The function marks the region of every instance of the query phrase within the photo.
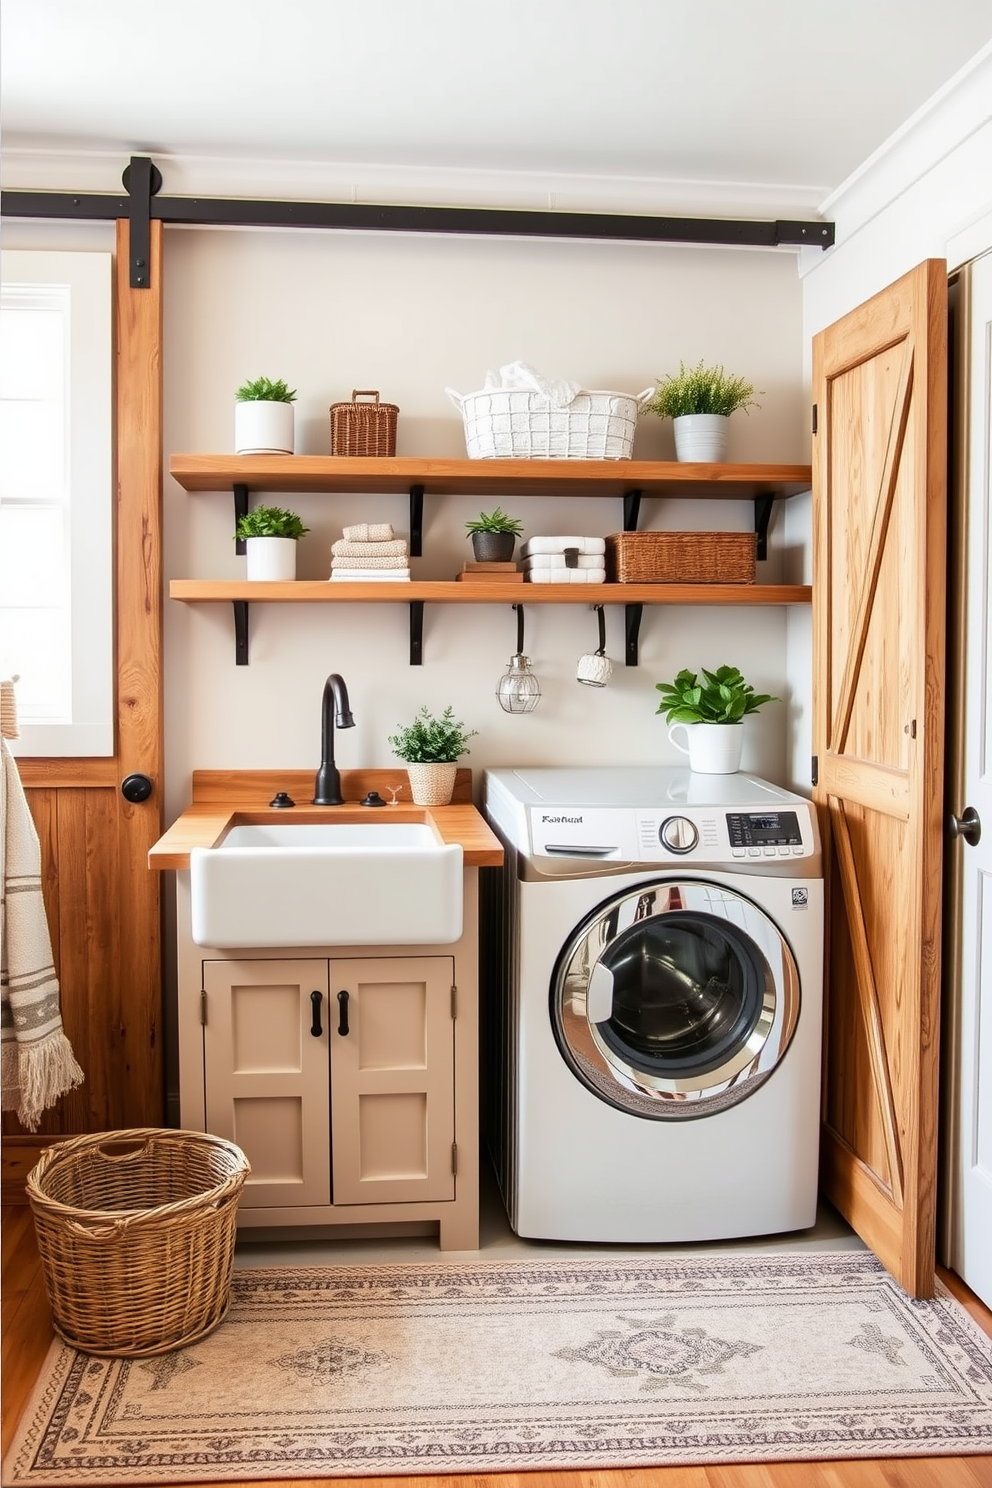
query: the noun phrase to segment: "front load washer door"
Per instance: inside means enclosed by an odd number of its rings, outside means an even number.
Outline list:
[[[658,880],[609,898],[578,926],[558,959],[551,986],[551,1015],[558,1046],[574,1074],[598,1097],[618,1108],[649,1119],[680,1119],[707,1116],[740,1102],[761,1086],[784,1056],[796,1027],[800,1009],[799,975],[792,953],[778,928],[753,902],[726,888],[704,881]]]

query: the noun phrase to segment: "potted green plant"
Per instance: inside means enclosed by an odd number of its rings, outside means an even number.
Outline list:
[[[669,738],[675,748],[688,755],[691,769],[699,773],[734,773],[739,767],[742,749],[745,717],[756,712],[766,703],[780,700],[775,696],[756,692],[736,667],[722,665],[714,673],[702,668],[702,676],[683,668],[671,682],[656,683],[661,699],[656,711],[664,714],[669,726]],[[686,743],[682,745],[674,736],[674,731],[685,729]]]
[[[696,366],[688,368],[680,361],[679,373],[661,378],[653,395],[643,406],[643,411],[673,420],[677,460],[717,463],[724,459],[727,445],[729,416],[734,412],[760,406],[754,400],[754,386],[748,379],[727,373],[722,365],[706,367],[702,359]]]
[[[296,578],[296,544],[309,530],[295,512],[272,506],[260,506],[243,514],[236,523],[235,539],[245,541],[247,558],[247,576],[249,580],[292,581]]]
[[[522,521],[504,514],[498,506],[490,513],[481,512],[478,517],[466,522],[467,535],[471,537],[475,559],[480,562],[508,562],[512,560],[516,539],[523,529]]]
[[[260,377],[244,383],[237,389],[235,396],[235,454],[294,453],[294,413],[293,404],[297,395],[295,389],[290,389],[285,381]]]
[[[425,704],[417,713],[412,723],[400,726],[388,741],[395,755],[406,763],[413,801],[421,805],[444,805],[450,802],[454,787],[458,758],[468,752],[467,741],[478,733],[454,718],[453,708],[450,704],[438,715],[433,715]]]

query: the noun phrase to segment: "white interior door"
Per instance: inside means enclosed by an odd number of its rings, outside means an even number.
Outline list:
[[[992,671],[992,525],[989,520],[992,459],[992,252],[972,264],[962,313],[966,338],[966,440],[962,464],[966,487],[962,536],[964,541],[962,624],[963,635],[961,731],[961,764],[950,805],[953,816],[960,820],[967,808],[977,813],[982,832],[976,844],[959,835],[948,845],[949,865],[958,877],[957,912],[952,932],[958,974],[952,1056],[954,1066],[950,1184],[950,1266],[992,1307]]]

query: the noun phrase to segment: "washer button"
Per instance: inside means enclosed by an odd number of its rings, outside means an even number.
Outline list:
[[[742,858],[746,856],[746,849],[736,847],[732,849],[732,856],[735,858]]]
[[[750,847],[748,850],[748,856],[754,857],[758,857],[762,855],[762,850],[757,847]]]
[[[686,817],[673,816],[663,822],[659,832],[660,841],[669,851],[679,854],[689,853],[698,843],[699,835],[694,823]]]

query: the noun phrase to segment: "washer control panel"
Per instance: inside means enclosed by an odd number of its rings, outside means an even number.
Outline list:
[[[787,810],[747,810],[698,806],[680,802],[661,807],[529,807],[531,852],[538,857],[652,863],[680,861],[712,864],[737,860],[810,857],[818,850],[811,805],[802,802]]]

